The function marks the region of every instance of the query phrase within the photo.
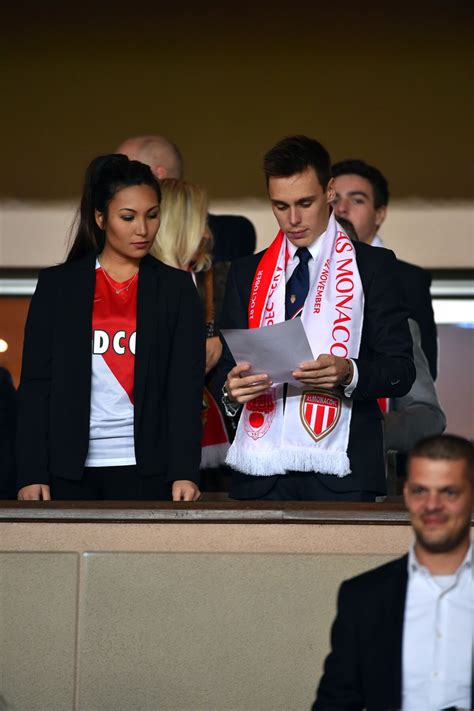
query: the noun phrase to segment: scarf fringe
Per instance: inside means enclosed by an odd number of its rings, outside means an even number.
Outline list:
[[[318,451],[313,448],[304,448],[298,447],[262,452],[250,451],[245,448],[238,448],[231,445],[226,458],[226,464],[243,473],[253,476],[263,476],[284,475],[289,471],[320,472],[336,476],[340,478],[347,476],[351,472],[349,458],[345,452]]]
[[[201,453],[201,458],[200,469],[211,468],[216,468],[225,463],[228,450],[231,445],[227,442],[214,445],[209,445],[202,448]]]

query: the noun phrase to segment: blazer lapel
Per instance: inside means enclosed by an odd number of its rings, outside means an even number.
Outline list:
[[[147,255],[141,260],[139,271],[137,301],[137,332],[134,377],[134,403],[135,439],[137,439],[137,434],[144,401],[146,380],[150,356],[156,334],[156,314],[158,298],[158,285],[157,270],[153,259]]]
[[[384,672],[381,676],[385,678],[385,687],[387,691],[387,700],[390,699],[394,708],[401,708],[402,678],[402,654],[404,613],[408,576],[407,568],[408,562],[408,556],[404,556],[397,562],[398,564],[386,581],[383,608],[386,622],[380,627],[385,631],[386,636],[383,645],[386,652],[382,661]]]

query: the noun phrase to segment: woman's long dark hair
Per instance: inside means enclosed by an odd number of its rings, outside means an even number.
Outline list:
[[[103,250],[105,241],[105,232],[98,227],[95,218],[96,209],[107,217],[107,211],[110,201],[119,190],[136,185],[146,185],[155,190],[159,204],[161,200],[161,192],[159,183],[148,166],[138,161],[129,160],[127,156],[120,154],[110,154],[96,157],[89,165],[86,172],[82,197],[76,220],[76,227],[73,234],[72,243],[66,258],[66,263],[75,260],[93,251],[99,253]]]

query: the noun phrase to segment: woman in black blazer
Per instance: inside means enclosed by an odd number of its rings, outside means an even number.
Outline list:
[[[118,154],[95,158],[87,170],[76,235],[65,263],[42,271],[27,319],[19,397],[18,448],[18,498],[24,500],[50,499],[154,499],[197,500],[201,428],[201,407],[205,360],[205,336],[200,302],[190,275],[167,266],[148,255],[160,223],[160,186],[147,166]]]

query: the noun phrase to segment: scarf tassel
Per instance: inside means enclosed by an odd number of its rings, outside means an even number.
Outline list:
[[[261,452],[230,446],[225,463],[234,468],[249,475],[260,476],[284,475],[287,471],[322,472],[339,477],[343,477],[350,473],[350,464],[347,453],[338,451],[317,451],[313,448],[287,447],[283,450]]]

